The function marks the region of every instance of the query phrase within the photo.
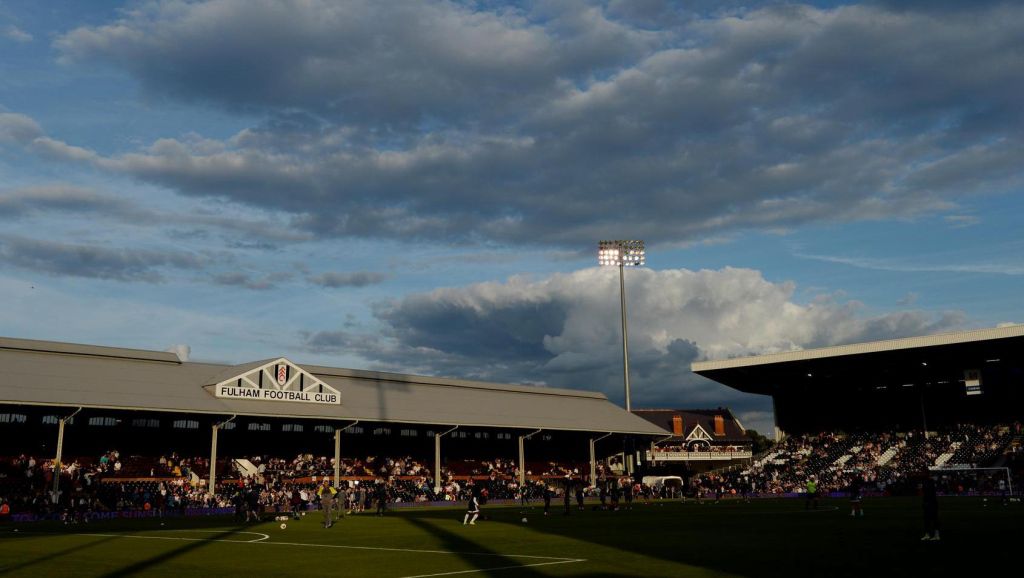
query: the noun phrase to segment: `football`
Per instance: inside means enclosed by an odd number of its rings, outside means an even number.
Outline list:
[[[287,524],[286,523],[282,523],[280,526],[281,529],[283,530],[287,528]]]
[[[527,523],[528,521],[529,520],[525,517],[523,517],[521,521],[523,523]]]

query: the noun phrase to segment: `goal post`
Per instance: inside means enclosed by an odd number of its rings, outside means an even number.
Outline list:
[[[949,478],[947,486],[943,490],[948,494],[951,489],[957,489],[965,484],[969,484],[960,491],[955,493],[982,495],[1000,495],[1015,496],[1012,475],[1009,467],[934,467],[929,469],[930,475]]]

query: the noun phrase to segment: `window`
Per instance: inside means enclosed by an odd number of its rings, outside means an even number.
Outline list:
[[[400,433],[401,436],[408,437],[417,437],[418,435],[418,430],[414,429],[402,429]]]
[[[319,433],[334,433],[335,429],[334,426],[321,424],[314,426],[314,432]]]
[[[27,419],[27,415],[21,414],[3,413],[5,414],[0,414],[0,423],[16,423],[21,424],[26,423]]]
[[[120,420],[116,418],[110,417],[90,417],[88,421],[88,426],[105,426],[103,427],[115,426],[119,424]]]
[[[497,439],[511,440],[513,436],[509,433],[497,433],[496,435]]]
[[[187,420],[184,419],[180,420],[175,420],[171,425],[176,429],[198,429],[199,425],[198,420]]]
[[[289,432],[300,433],[304,431],[304,426],[301,424],[283,424],[282,427],[282,432]]]
[[[43,416],[42,421],[43,424],[53,425],[57,425],[60,421],[60,417],[56,415],[46,415],[48,416]],[[74,422],[74,418],[70,418],[64,421],[66,425],[72,425]]]
[[[132,427],[149,428],[160,428],[160,423],[159,419],[145,418],[134,418],[132,421]]]
[[[365,432],[362,426],[352,426],[345,429],[345,433],[352,434],[361,434]]]
[[[219,428],[219,429],[224,430],[231,430],[235,429],[237,424],[236,423],[236,422],[231,421],[233,422],[229,422],[222,424]]]
[[[248,431],[271,431],[271,425],[268,423],[248,423]]]
[[[373,431],[373,435],[391,435],[391,428],[386,428],[382,427],[380,428],[375,428]]]

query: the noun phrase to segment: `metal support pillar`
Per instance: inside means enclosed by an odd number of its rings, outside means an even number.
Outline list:
[[[212,427],[211,452],[208,487],[208,493],[212,498],[215,494],[217,455],[218,433],[220,428],[234,420],[238,416],[234,415],[230,418],[220,423],[215,423]]]
[[[211,497],[215,495],[216,468],[217,460],[217,441],[220,424],[214,424],[212,427],[211,451],[208,486],[208,493]]]
[[[519,456],[519,484],[521,491],[525,486],[526,475],[525,466],[525,456],[524,441],[530,438],[543,430],[539,429],[525,436],[519,436],[518,440]]]
[[[456,430],[460,426],[455,426],[443,433],[435,434],[435,466],[434,470],[435,480],[435,493],[440,492],[442,487],[441,468],[441,438],[449,433]]]
[[[596,486],[596,442],[608,437],[613,434],[610,432],[598,438],[592,438],[589,440],[590,458],[590,486]]]
[[[341,466],[341,433],[345,430],[359,423],[359,420],[356,420],[343,427],[334,429],[334,471],[333,484],[335,488],[340,488]]]
[[[342,430],[338,429],[335,429],[334,434],[334,487],[336,488],[340,487],[340,479],[341,457],[340,453],[341,443],[341,434]]]
[[[62,469],[62,459],[65,424],[83,409],[78,407],[71,415],[59,419],[58,424],[58,438],[53,473],[53,481],[52,500],[55,504],[58,497],[60,476]]]

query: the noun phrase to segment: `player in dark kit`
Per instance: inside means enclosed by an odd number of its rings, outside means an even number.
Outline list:
[[[851,511],[850,516],[863,516],[862,503],[862,487],[863,483],[860,473],[854,475],[849,487],[849,496],[851,507]]]
[[[389,485],[387,481],[381,480],[377,485],[375,489],[375,497],[377,505],[376,516],[383,516],[387,509],[387,503],[389,499]]]
[[[921,540],[924,541],[940,541],[939,531],[938,508],[938,503],[935,483],[928,472],[925,472],[921,488],[923,503],[923,508],[925,533]]]
[[[563,499],[564,507],[564,515],[570,515],[570,506],[572,491],[573,480],[567,475],[565,479],[565,483]]]
[[[475,525],[475,522],[479,516],[480,512],[479,500],[476,494],[473,494],[470,498],[467,507],[467,511],[464,517],[463,525]]]
[[[543,493],[544,504],[544,508],[543,512],[545,516],[549,514],[550,506],[552,495],[552,490],[549,485],[545,485]]]

